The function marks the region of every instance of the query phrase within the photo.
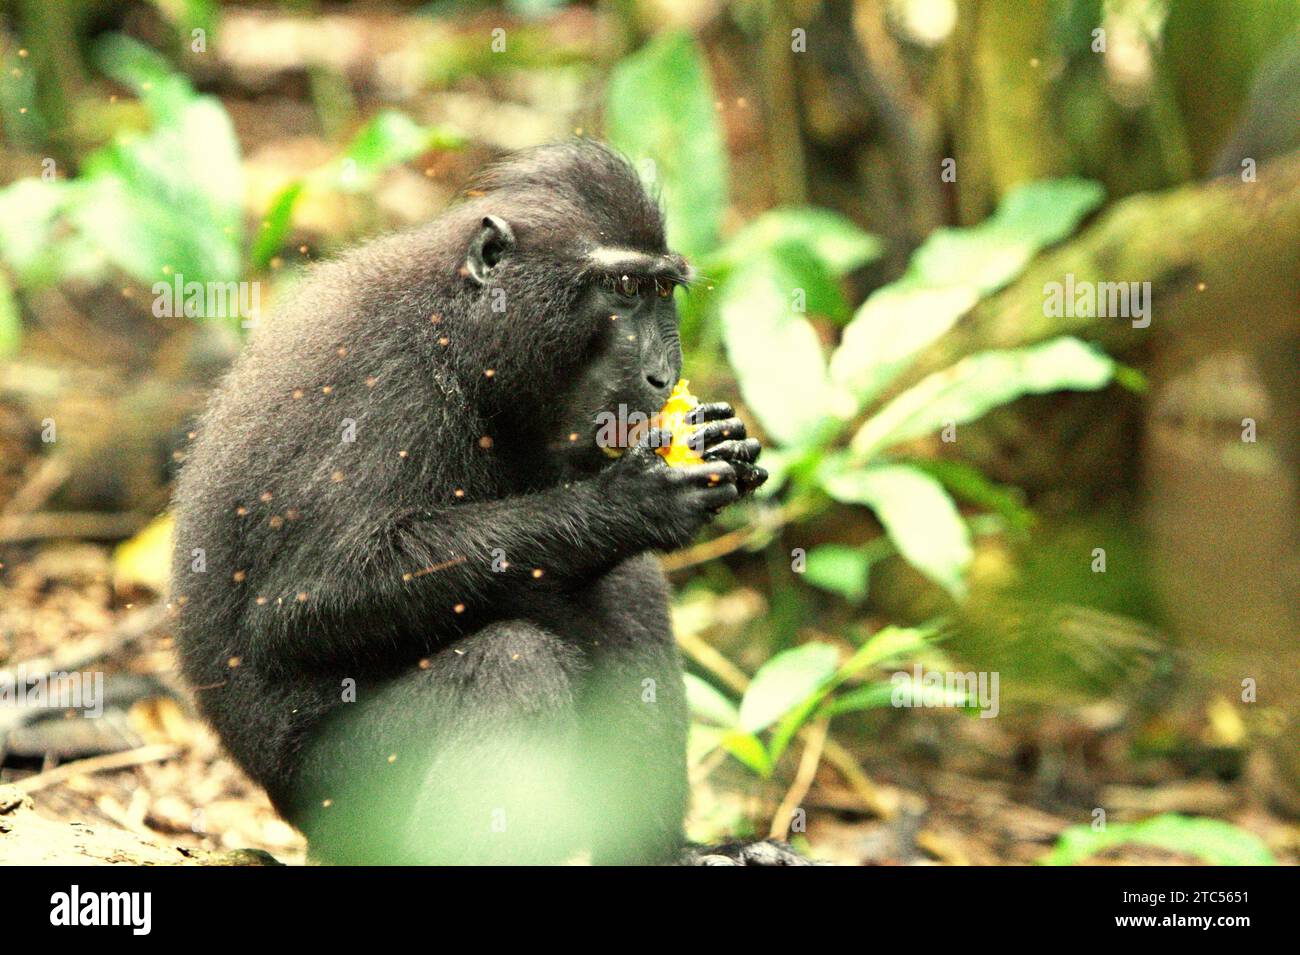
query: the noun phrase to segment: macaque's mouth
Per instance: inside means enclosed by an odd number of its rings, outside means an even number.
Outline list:
[[[620,404],[614,407],[598,412],[591,423],[587,436],[588,443],[598,448],[608,457],[618,457],[626,450],[639,443],[654,424],[654,416],[650,413],[637,410],[629,410],[627,404]]]
[[[636,410],[631,412],[626,404],[619,404],[613,407],[596,412],[587,423],[575,427],[571,425],[559,434],[552,444],[554,450],[575,452],[587,450],[598,450],[608,458],[618,458],[626,450],[637,445],[658,422],[659,414]]]
[[[582,430],[570,430],[561,434],[552,444],[553,449],[560,451],[577,451],[597,449],[608,457],[617,458],[627,449],[637,444],[651,427],[651,420],[642,416],[631,421],[617,418],[614,412],[602,412],[593,423]]]
[[[653,422],[648,416],[640,415],[633,421],[620,422],[614,430],[616,440],[613,448],[620,450],[635,446],[651,428]]]

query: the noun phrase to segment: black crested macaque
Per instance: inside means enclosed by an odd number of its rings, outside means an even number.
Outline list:
[[[236,760],[266,789],[278,810],[306,833],[312,858],[329,863],[659,863],[681,861],[798,864],[802,859],[773,842],[702,849],[685,846],[687,712],[680,662],[671,631],[666,583],[652,551],[683,547],[718,511],[764,482],[757,443],[726,404],[706,404],[692,412],[705,464],[670,468],[652,448],[663,432],[629,426],[658,411],[681,374],[674,288],[690,279],[687,262],[667,249],[660,210],[624,160],[602,145],[582,140],[529,150],[482,172],[444,215],[424,227],[379,239],[309,272],[278,316],[257,330],[205,413],[178,482],[174,588],[181,659],[203,710]]]

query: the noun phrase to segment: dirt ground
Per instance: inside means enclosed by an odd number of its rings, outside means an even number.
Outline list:
[[[276,815],[265,795],[223,753],[214,735],[195,714],[175,666],[165,607],[144,591],[122,595],[114,586],[109,548],[87,544],[38,546],[0,568],[0,605],[4,608],[0,665],[104,673],[104,713],[98,720],[51,712],[36,722],[19,720],[17,708],[0,708],[4,760],[0,765],[0,864],[265,864],[269,858],[291,866],[307,862],[303,837]],[[1104,715],[1084,713],[1040,723],[1029,733],[951,714],[912,712],[880,728],[867,747],[858,733],[841,733],[842,741],[859,740],[857,755],[892,817],[873,816],[833,768],[823,764],[806,796],[807,833],[793,833],[797,845],[816,857],[843,864],[1027,864],[1042,860],[1065,828],[1090,821],[1091,806],[1104,805],[1116,821],[1171,811],[1227,819],[1258,835],[1282,864],[1300,862],[1300,827],[1269,811],[1247,772],[1229,782],[1209,776],[1194,779],[1162,762],[1133,767],[1125,733],[1103,730]],[[732,764],[696,774],[691,833],[702,839],[732,831],[746,817],[761,835],[795,770],[760,785]],[[1100,864],[1196,864],[1197,860],[1150,847],[1125,846],[1094,858]]]

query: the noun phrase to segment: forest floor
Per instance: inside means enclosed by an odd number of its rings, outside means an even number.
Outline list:
[[[110,549],[92,544],[41,545],[0,572],[0,607],[4,608],[0,663],[14,672],[22,661],[29,676],[41,668],[104,674],[103,715],[87,720],[78,714],[0,707],[0,864],[263,864],[259,849],[285,864],[305,864],[304,838],[275,814],[265,794],[224,755],[214,735],[197,715],[177,672],[165,610],[143,591],[136,603],[114,590]],[[893,732],[856,747],[863,766],[894,808],[891,818],[873,817],[827,766],[819,772],[802,804],[807,810],[807,833],[795,835],[796,843],[813,856],[842,864],[1028,864],[1043,860],[1065,829],[1091,821],[1091,806],[1104,805],[1116,820],[1169,811],[1227,819],[1258,835],[1282,864],[1300,862],[1300,827],[1268,811],[1244,774],[1234,780],[1180,777],[1166,766],[1136,779],[1121,736],[1109,740],[1089,731],[1087,715],[1055,715],[1030,730],[991,730],[986,721],[945,714],[908,712],[892,724]],[[732,765],[713,772],[695,786],[691,829],[703,839],[744,816],[762,833],[794,768],[761,785]],[[1155,848],[1129,845],[1105,851],[1092,860],[1101,864],[1196,864],[1196,859]]]

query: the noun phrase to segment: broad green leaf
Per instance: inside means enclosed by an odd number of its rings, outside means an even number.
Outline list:
[[[815,330],[803,316],[792,310],[790,275],[780,259],[762,258],[731,274],[718,290],[718,305],[726,349],[731,367],[736,371],[742,396],[769,436],[779,444],[789,446],[809,443],[816,436],[828,415],[831,398],[823,352]]]
[[[868,298],[845,329],[839,346],[831,358],[830,369],[832,380],[852,396],[848,417],[872,400],[915,360],[922,350],[949,330],[978,300],[975,288],[960,285],[943,288],[911,287],[892,285],[878,290]]]
[[[17,352],[21,343],[22,333],[21,315],[16,298],[6,276],[0,272],[0,359],[6,358]]]
[[[1039,394],[1063,389],[1096,390],[1110,382],[1115,364],[1098,349],[1072,337],[1061,337],[1038,345],[1017,349],[980,352],[928,377],[887,404],[858,431],[850,444],[854,458],[865,462],[889,446],[929,434],[949,424],[962,424],[976,419],[992,409],[1027,394]]]
[[[833,276],[840,277],[879,257],[883,253],[884,245],[878,238],[861,230],[845,217],[828,210],[812,207],[784,207],[767,211],[745,226],[708,260],[707,271],[735,268],[780,246],[793,244],[801,246],[819,259]]]
[[[861,548],[835,544],[826,544],[809,551],[806,556],[806,564],[803,576],[808,583],[841,596],[854,603],[860,603],[867,595],[870,560]]]
[[[105,272],[105,260],[80,234],[59,228],[66,210],[79,194],[79,183],[30,177],[16,182],[0,191],[0,257],[11,269],[18,286],[28,288],[45,287],[70,277],[94,282]]]
[[[265,269],[271,260],[280,250],[291,225],[293,210],[304,189],[304,180],[298,178],[282,189],[274,199],[264,219],[250,256],[253,266],[258,269]]]
[[[739,725],[742,730],[753,734],[763,730],[820,688],[834,676],[839,660],[838,650],[829,644],[813,642],[777,654],[759,669],[745,694],[740,706]]]
[[[907,561],[959,599],[965,596],[965,574],[973,556],[969,529],[949,495],[935,479],[908,465],[888,464],[827,475],[823,480],[823,488],[837,501],[865,505],[873,510],[902,555]]]
[[[768,755],[773,767],[778,762],[797,732],[822,705],[833,684],[828,682],[809,694],[780,718],[772,732],[768,748]]]
[[[725,732],[721,739],[721,744],[726,751],[752,770],[765,778],[769,776],[774,766],[760,740],[751,733],[733,729]]]
[[[785,290],[793,311],[801,315],[816,315],[830,317],[839,322],[848,321],[849,308],[839,283],[827,269],[825,263],[803,245],[777,243],[764,255],[758,256],[752,261],[767,260],[774,264],[777,279]]]
[[[193,86],[184,74],[173,69],[167,58],[156,50],[124,34],[110,33],[98,42],[94,51],[96,62],[106,74],[134,91],[158,123],[169,123],[175,121],[179,114],[196,96]]]
[[[178,273],[187,281],[234,281],[241,274],[241,251],[243,183],[238,144],[229,118],[217,98],[195,94],[184,77],[171,73],[158,55],[132,40],[117,35],[102,42],[100,58],[109,74],[136,88],[153,117],[154,126],[147,134],[125,134],[85,159],[77,200],[71,204],[68,216],[78,230],[115,265],[142,282],[152,283]]]
[[[1105,190],[1100,182],[1072,177],[1022,183],[1009,191],[1000,204],[995,217],[1002,228],[1028,236],[1039,249],[1058,242],[1073,233],[1084,218],[1101,205],[1105,198]]]
[[[997,484],[991,481],[970,464],[956,459],[933,458],[908,461],[912,465],[936,478],[958,498],[999,515],[1015,530],[1028,530],[1035,522],[1035,514],[1023,504],[1024,496],[1020,489]]]
[[[661,189],[666,210],[670,245],[697,259],[716,247],[727,198],[727,163],[713,90],[704,58],[692,36],[683,32],[664,32],[615,67],[608,82],[605,114],[607,139],[635,162],[650,188]]]
[[[1090,825],[1073,826],[1062,833],[1055,848],[1042,862],[1051,865],[1076,865],[1113,846],[1133,843],[1150,845],[1200,858],[1212,865],[1276,865],[1276,860],[1264,842],[1254,834],[1221,820],[1170,814],[1163,814],[1140,822],[1130,823],[1109,823],[1104,830],[1094,831]]]
[[[54,241],[53,230],[68,196],[67,183],[59,180],[48,181],[33,177],[20,180],[0,190],[0,256],[24,285],[41,284],[41,278],[55,270],[48,260],[50,247]]]
[[[722,745],[724,736],[730,731],[719,727],[692,722],[688,730],[687,751],[687,758],[688,766],[694,767],[700,764],[712,752]]]
[[[1105,199],[1101,184],[1081,179],[1061,179],[1024,183],[1009,192],[993,216],[977,226],[964,229],[939,229],[932,233],[914,255],[900,284],[911,286],[963,286],[975,288],[983,296],[997,290],[1015,278],[1039,250],[1072,234],[1082,219]]]
[[[872,684],[838,696],[833,700],[827,710],[832,716],[848,712],[891,707],[913,707],[963,709],[972,702],[966,693],[959,689],[925,685],[923,680],[917,681],[907,674],[897,674],[889,682]]]
[[[927,678],[950,677],[958,674],[929,670],[918,680],[914,674],[902,672],[894,674],[889,684],[896,691],[895,705],[913,707],[959,709],[970,707],[978,704],[978,699],[959,685],[930,683]],[[978,683],[972,685],[977,695]],[[971,673],[973,677],[978,681],[978,674]]]
[[[340,156],[305,177],[292,181],[277,194],[265,216],[251,254],[252,264],[264,269],[281,247],[292,224],[293,211],[304,192],[310,189],[333,190],[355,193],[373,189],[380,176],[390,169],[435,148],[457,148],[463,144],[463,137],[446,127],[418,125],[403,113],[387,110],[375,115],[356,135]]]
[[[887,708],[893,706],[895,687],[889,683],[873,683],[836,696],[829,706],[828,711],[832,716],[850,712]]]
[[[836,677],[838,682],[891,661],[904,659],[928,648],[935,635],[933,630],[921,628],[904,628],[888,626],[871,636],[840,669]]]
[[[380,175],[393,167],[409,161],[433,148],[446,148],[459,145],[463,139],[447,128],[421,126],[399,111],[383,110],[370,119],[355,136],[340,158],[328,168],[328,180],[334,187],[346,192],[362,192],[373,188]]]
[[[554,13],[567,4],[570,0],[508,0],[506,6],[513,11],[524,17],[541,17]]]
[[[201,28],[208,32],[208,43],[212,42],[212,32],[217,19],[217,0],[152,0],[153,4],[170,20],[174,23],[188,44],[193,29]]]
[[[733,727],[738,723],[739,713],[735,704],[709,683],[688,672],[685,676],[686,691],[688,706],[691,714],[698,719],[723,727]]]

